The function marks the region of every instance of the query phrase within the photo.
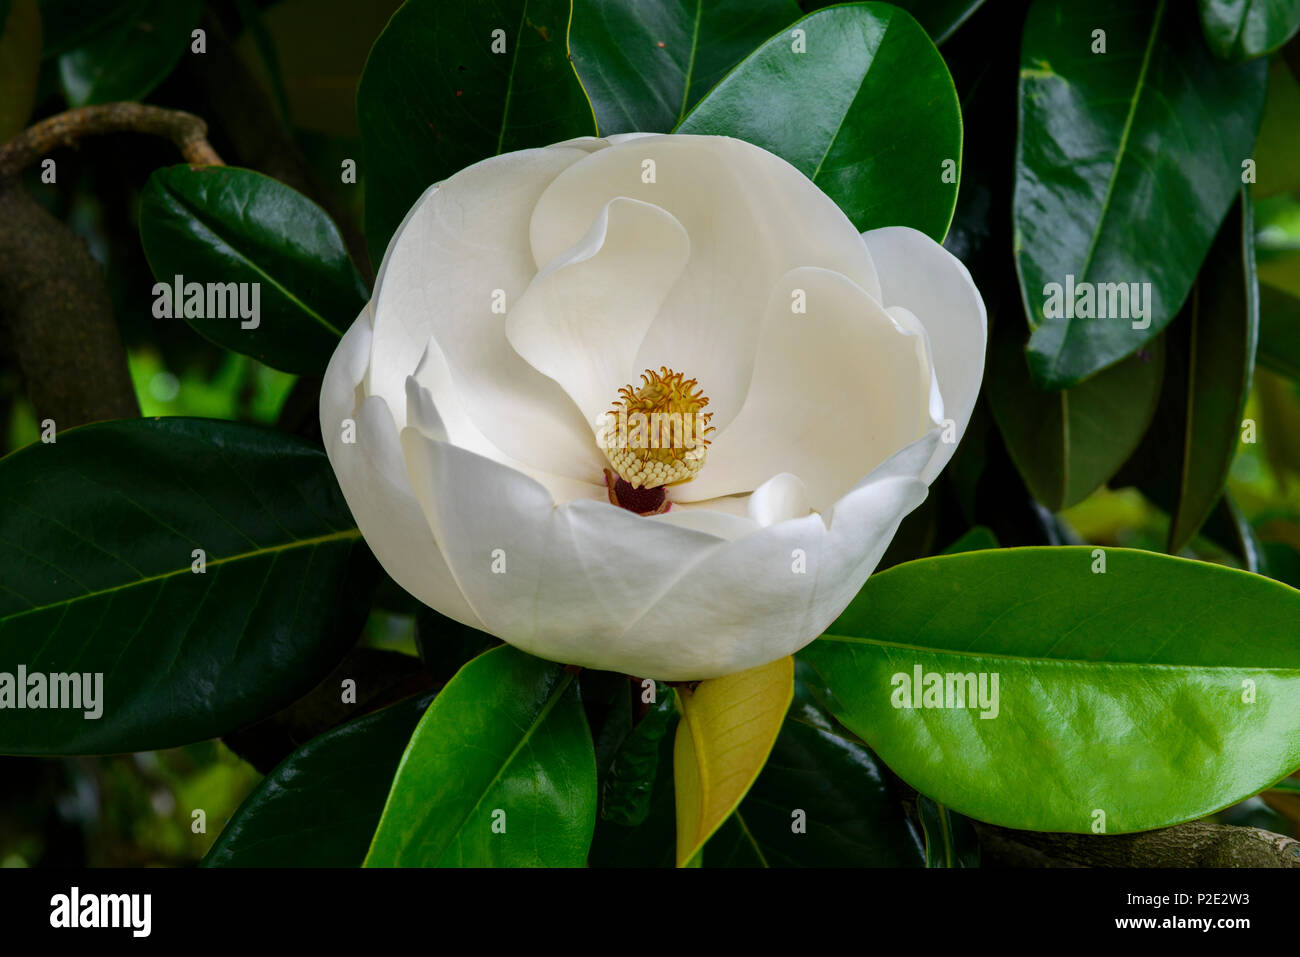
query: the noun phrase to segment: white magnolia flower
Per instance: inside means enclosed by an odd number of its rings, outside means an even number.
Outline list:
[[[981,380],[986,340],[985,308],[964,266],[924,234],[901,226],[859,234],[832,200],[784,160],[742,141],[719,137],[632,134],[577,140],[485,159],[425,192],[390,242],[372,300],[343,339],[328,368],[321,397],[321,424],[331,463],[365,539],[396,582],[437,611],[547,659],[664,680],[714,678],[787,656],[820,635],[860,589],[904,517],[921,502],[967,425]],[[635,428],[607,431],[610,412],[698,413],[691,437],[678,428],[669,447],[648,448]]]

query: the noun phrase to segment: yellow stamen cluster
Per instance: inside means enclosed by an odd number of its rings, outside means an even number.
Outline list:
[[[659,373],[646,369],[640,387],[624,386],[609,413],[611,419],[600,439],[603,450],[617,473],[634,488],[652,488],[685,482],[695,477],[703,466],[710,441],[706,435],[716,430],[707,424],[713,415],[702,411],[709,402],[695,379],[686,380],[683,374],[661,366]]]

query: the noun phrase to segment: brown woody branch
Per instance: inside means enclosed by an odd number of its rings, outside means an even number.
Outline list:
[[[207,140],[207,126],[203,120],[189,113],[136,103],[113,103],[70,110],[48,118],[25,130],[0,147],[0,177],[12,177],[56,148],[75,145],[88,136],[120,132],[136,132],[171,139],[187,162],[193,165],[224,165]]]

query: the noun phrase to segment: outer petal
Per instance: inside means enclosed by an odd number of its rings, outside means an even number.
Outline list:
[[[382,397],[361,398],[358,387],[364,375],[371,344],[371,308],[369,303],[342,339],[327,368],[321,393],[320,422],[327,453],[350,509],[368,545],[394,580],[417,599],[462,623],[481,629],[484,625],[473,612],[452,577],[411,489],[392,416]],[[342,422],[350,417],[355,423],[355,443],[343,442]]]
[[[377,284],[374,301],[375,320],[366,392],[384,397],[401,428],[405,405],[405,383],[433,336],[449,373],[426,384],[438,406],[455,400],[495,449],[537,469],[584,479],[599,473],[603,460],[591,439],[591,430],[560,386],[531,367],[511,347],[504,334],[506,314],[536,273],[528,241],[528,221],[538,196],[560,171],[589,155],[586,143],[510,153],[486,160],[459,172],[429,191],[417,202],[390,244]]]
[[[969,422],[982,379],[987,338],[987,321],[984,303],[964,265],[924,233],[905,227],[885,227],[862,234],[880,271],[883,299],[886,306],[902,306],[914,313],[927,329],[945,412],[956,424],[956,440],[940,445],[925,472],[926,482],[932,481],[951,458]]]
[[[804,267],[790,271],[771,287],[748,396],[740,414],[714,436],[705,466],[697,478],[671,490],[672,499],[690,501],[754,489],[774,475],[788,471],[803,480],[811,507],[823,512],[875,466],[931,428],[931,371],[920,327],[902,324],[846,276],[820,268]],[[807,312],[795,312],[799,294]]]
[[[655,633],[630,634],[627,627],[664,594],[670,594],[703,558],[726,542],[718,536],[667,522],[651,521],[605,503],[579,500],[557,509],[543,486],[519,472],[408,428],[401,433],[408,469],[424,512],[461,588],[489,632],[526,651],[552,660],[649,677],[663,677],[678,660],[703,664],[709,653],[693,636]]]
[[[692,639],[663,660],[663,672],[649,674],[663,680],[687,680],[719,676],[754,667],[793,653],[819,636],[856,595],[890,543],[902,519],[925,499],[928,489],[918,474],[939,440],[937,428],[889,459],[836,504],[828,529],[819,515],[780,522],[709,553],[629,629],[628,635],[689,635]]]
[[[839,208],[803,175],[783,160],[753,145],[729,138],[675,135],[639,137],[620,141],[575,163],[554,179],[538,200],[530,225],[533,259],[540,268],[579,242],[602,207],[613,196],[626,196],[660,206],[678,220],[691,238],[691,256],[684,274],[666,301],[637,354],[638,370],[664,365],[697,379],[710,397],[715,426],[722,427],[738,412],[745,398],[756,342],[755,330],[763,314],[773,278],[810,262],[843,273],[878,298],[880,286],[865,244]],[[649,180],[648,161],[653,161],[653,182]]]

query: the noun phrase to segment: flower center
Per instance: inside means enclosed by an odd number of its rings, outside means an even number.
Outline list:
[[[598,440],[619,480],[607,476],[612,501],[639,512],[655,511],[621,502],[622,498],[642,498],[646,495],[630,496],[629,490],[654,490],[691,480],[703,468],[713,427],[708,425],[713,413],[702,411],[709,402],[695,379],[685,379],[684,374],[661,366],[658,373],[647,369],[641,376],[641,385],[634,389],[632,385],[621,387]],[[664,494],[660,491],[654,498],[662,504]],[[625,486],[621,494],[616,499],[616,486]]]

